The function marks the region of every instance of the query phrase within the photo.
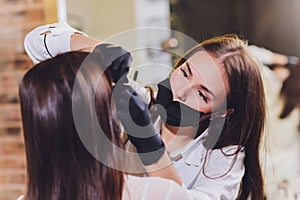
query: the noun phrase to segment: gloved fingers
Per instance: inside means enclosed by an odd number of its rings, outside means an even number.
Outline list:
[[[101,65],[104,70],[106,70],[106,68],[109,68],[114,82],[118,82],[121,77],[128,73],[130,65],[132,61],[132,57],[131,54],[121,47],[112,45],[113,44],[106,43],[102,43],[95,48],[93,52],[93,55],[98,57],[99,62],[101,62]]]
[[[128,119],[129,115],[129,114],[125,112],[121,111],[123,110],[118,110],[116,114],[117,117],[121,122],[124,127],[125,130],[128,131],[127,128],[128,128],[127,126],[129,125],[127,117]]]
[[[146,103],[142,101],[139,101],[140,97],[136,95],[138,94],[133,94],[129,91],[125,91],[122,93],[122,97],[119,98],[115,100],[117,111],[122,114],[125,114],[127,118],[125,119],[123,121],[126,120],[132,127],[135,126],[142,127],[146,127],[151,124],[152,126],[151,119]],[[140,128],[135,128],[135,130],[139,129],[141,132]],[[132,120],[128,122],[129,119]],[[122,121],[122,117],[120,120]]]
[[[122,56],[125,58],[123,64],[123,65],[128,67],[129,68],[133,60],[132,55],[128,52],[127,52]]]
[[[116,82],[120,80],[123,76],[127,76],[127,75],[129,71],[130,65],[132,61],[131,55],[128,53],[125,55],[123,55],[115,60],[116,61],[112,62],[111,66],[109,67],[112,75],[113,81]],[[123,82],[125,80],[124,78]],[[125,81],[128,82],[128,81],[129,80]]]
[[[124,129],[129,136],[133,136],[137,138],[148,138],[153,136],[157,134],[154,129],[153,124],[149,124],[145,126],[141,126],[135,122],[135,120],[127,113],[119,110],[116,114],[117,117],[120,121],[124,128]]]
[[[118,111],[125,113],[129,116],[129,101],[124,99],[120,99],[116,100],[116,106]]]
[[[134,92],[132,88],[129,86],[127,86],[123,84],[116,84],[113,90],[113,94],[115,101],[118,101],[123,100],[127,102],[128,105],[130,100],[130,99],[132,96]]]
[[[124,128],[124,129],[128,135],[133,136],[138,138],[142,138],[146,136],[144,135],[148,135],[147,133],[147,129],[146,127],[142,127],[137,124],[132,118],[130,114],[127,112],[123,112],[122,110],[118,110],[116,116],[117,114],[117,117],[120,121]]]
[[[137,93],[133,93],[129,101],[129,109],[132,110],[136,110],[136,111],[139,116],[143,116],[144,118],[148,117],[149,113],[148,105],[146,103]]]
[[[123,68],[128,69],[125,71],[129,71],[129,68],[131,64],[133,59],[132,58],[131,54],[128,52],[121,52],[119,53],[121,54],[117,55],[111,57],[116,59],[113,59],[112,63],[113,63],[112,67],[113,69],[111,70],[119,70],[120,68],[123,69]]]
[[[130,67],[126,68],[121,67],[115,70],[110,70],[113,82],[116,83],[122,84],[123,83],[128,83],[128,81],[129,81],[127,77],[129,69],[129,68]]]
[[[114,89],[113,93],[115,100],[116,98],[118,102],[123,102],[124,105],[126,101],[126,103],[127,107],[131,110],[133,110],[137,111],[141,113],[148,113],[148,106],[141,96],[136,93],[130,86],[123,84],[117,84]]]
[[[116,61],[120,56],[124,54],[124,53],[122,54],[120,50],[121,48],[122,47],[114,46],[111,44],[107,43],[103,43],[99,45],[93,50],[93,54],[96,54],[101,60],[105,66],[102,67],[107,67],[112,64],[112,62]]]

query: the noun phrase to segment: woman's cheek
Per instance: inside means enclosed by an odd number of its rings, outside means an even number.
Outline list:
[[[171,75],[170,80],[171,88],[173,92],[177,90],[177,89],[181,89],[182,87],[186,87],[189,83],[188,79],[187,78],[183,76],[181,71],[177,69],[177,70],[174,71]]]
[[[180,83],[180,76],[179,78],[178,73],[176,69],[171,75],[170,80],[171,89],[170,87],[171,91],[172,89],[173,95],[174,93],[180,86],[179,81]]]

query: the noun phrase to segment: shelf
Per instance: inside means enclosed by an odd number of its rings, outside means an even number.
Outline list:
[[[15,200],[18,195],[26,192],[26,164],[22,123],[18,92],[19,83],[26,72],[33,64],[30,59],[25,53],[23,41],[27,33],[36,27],[50,22],[47,18],[47,11],[57,8],[47,4],[45,0],[0,0],[0,87],[0,199]]]
[[[5,129],[12,128],[21,127],[22,123],[21,125],[21,122],[5,122],[5,124],[3,123],[4,124],[0,124],[0,129]]]
[[[14,12],[18,12],[34,10],[43,10],[43,3],[41,2],[37,2],[39,3],[31,3],[25,4],[25,3],[5,5],[1,5],[0,10],[0,16],[7,13],[11,15]]]
[[[0,69],[0,78],[6,77],[10,76],[8,77],[16,77],[20,78],[18,77],[23,78],[21,77],[25,74],[26,70],[9,70],[1,71]],[[1,104],[0,107],[2,106]]]
[[[0,24],[1,28],[5,28],[6,29],[5,31],[7,32],[12,31],[16,29],[22,30],[27,29],[31,29],[40,25],[45,24],[45,21],[43,20],[33,20],[35,21],[25,22],[18,22],[14,24],[11,24],[11,22],[7,22],[6,20],[6,22],[0,21]]]
[[[2,54],[1,52],[0,63],[2,62],[6,62],[11,61],[11,62],[18,61],[30,61],[30,58],[25,54],[12,54],[14,53],[6,54],[6,56],[3,52]],[[0,72],[1,74],[1,70],[0,68]]]

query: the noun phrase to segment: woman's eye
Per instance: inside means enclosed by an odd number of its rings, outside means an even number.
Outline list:
[[[181,72],[182,72],[184,77],[188,77],[187,73],[184,71],[186,70],[184,70],[181,68],[180,67]]]
[[[205,102],[206,103],[208,103],[208,98],[200,91],[198,91],[199,95]]]

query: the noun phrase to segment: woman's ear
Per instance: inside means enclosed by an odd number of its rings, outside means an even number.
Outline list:
[[[228,116],[234,113],[235,111],[235,109],[234,108],[230,108],[226,110],[226,116]]]
[[[223,118],[228,116],[234,113],[235,109],[234,111],[234,108],[230,108],[224,111],[218,111],[213,113],[212,112],[211,119],[216,118]]]

